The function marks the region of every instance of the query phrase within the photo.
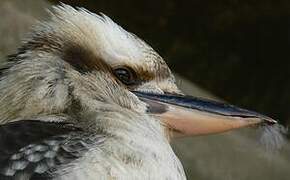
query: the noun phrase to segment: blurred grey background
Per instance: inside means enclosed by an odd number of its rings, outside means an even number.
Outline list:
[[[290,1],[266,0],[247,1],[237,0],[204,1],[200,0],[186,1],[161,0],[157,1],[150,0],[142,1],[125,0],[121,1],[105,0],[63,0],[62,2],[77,6],[85,7],[94,12],[103,12],[126,29],[136,34],[154,47],[166,60],[171,68],[177,73],[177,82],[184,92],[192,95],[226,101],[267,114],[279,120],[285,125],[290,125],[290,112],[288,108],[290,101],[290,85],[289,81],[290,71],[290,54],[288,48],[290,48]],[[275,179],[279,180],[290,179],[290,146],[288,142],[282,150],[275,152],[268,151],[258,143],[260,133],[258,129],[247,129],[239,131],[209,136],[173,140],[173,146],[185,167],[188,179],[215,180],[270,180]],[[2,63],[6,56],[14,52],[29,29],[37,20],[45,19],[47,15],[45,9],[59,2],[55,0],[48,1],[42,0],[0,0],[0,58]]]

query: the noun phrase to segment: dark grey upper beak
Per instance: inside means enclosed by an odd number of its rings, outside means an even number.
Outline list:
[[[167,120],[163,119],[165,122],[169,122],[173,112],[178,113],[174,115],[174,121],[183,118],[182,123],[187,123],[186,119],[193,121],[187,125],[199,126],[202,119],[208,123],[213,122],[220,128],[214,130],[218,132],[241,127],[253,124],[259,124],[261,123],[274,124],[278,122],[269,117],[256,112],[240,108],[232,105],[194,97],[174,94],[159,94],[139,92],[134,91],[133,93],[141,100],[148,104],[148,112],[152,114],[158,115],[160,117],[166,115]],[[171,122],[170,126],[178,127],[176,123],[181,123],[179,122]],[[224,126],[224,130],[220,125],[225,123],[229,126]],[[204,123],[202,128],[206,128]],[[187,128],[183,125],[179,127]],[[236,119],[237,124],[234,123]],[[179,132],[183,130],[178,129]],[[213,123],[209,126],[212,127]],[[197,117],[199,119],[197,122]],[[215,121],[208,121],[213,120]]]

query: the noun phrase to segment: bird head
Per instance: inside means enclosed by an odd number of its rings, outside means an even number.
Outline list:
[[[6,122],[16,118],[22,118],[40,115],[64,114],[73,117],[78,117],[84,112],[116,111],[130,114],[134,113],[141,116],[145,116],[149,119],[157,122],[174,134],[191,135],[198,135],[216,133],[261,123],[276,123],[273,119],[260,114],[233,106],[207,100],[184,95],[177,87],[174,76],[161,56],[146,43],[135,35],[128,32],[104,15],[98,15],[81,8],[77,9],[63,4],[54,8],[50,13],[50,20],[38,23],[24,42],[15,55],[10,56],[1,78],[0,84],[1,98],[2,102],[0,106],[1,122]],[[116,116],[111,124],[122,120]],[[110,122],[105,125],[110,127]]]

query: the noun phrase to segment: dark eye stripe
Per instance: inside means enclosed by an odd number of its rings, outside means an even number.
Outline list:
[[[134,68],[133,68],[126,66],[119,66],[112,69],[112,70],[116,78],[124,84],[128,86],[133,86],[140,85],[143,83],[148,82],[155,79],[156,78],[163,79],[168,78],[170,74],[169,75],[170,71],[166,68],[164,69],[160,69],[160,70],[156,72],[148,71],[149,68],[145,66],[137,66]]]

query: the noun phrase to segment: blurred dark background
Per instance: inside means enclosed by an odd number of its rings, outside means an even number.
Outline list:
[[[162,55],[169,65],[178,75],[178,83],[183,91],[188,94],[214,99],[220,98],[229,102],[267,114],[278,119],[286,125],[290,125],[290,112],[288,108],[290,101],[288,77],[290,77],[290,65],[288,49],[290,45],[290,1],[268,0],[255,0],[249,1],[243,0],[200,0],[184,1],[162,0],[156,1],[150,0],[142,1],[124,0],[120,1],[106,0],[63,0],[62,2],[76,6],[84,7],[94,12],[103,12],[127,30],[136,34],[147,42]],[[172,144],[174,150],[184,166],[188,179],[209,180],[288,180],[290,176],[290,137],[283,148],[275,152],[269,151],[259,143],[261,133],[260,129],[251,128],[208,136],[194,137],[179,139],[173,139]],[[5,56],[15,52],[21,40],[37,20],[46,19],[47,15],[44,9],[51,8],[51,4],[59,4],[57,0],[0,0],[0,64],[5,62]],[[269,138],[271,143],[276,134],[272,138],[270,133]]]
[[[144,1],[128,0],[117,1],[113,0],[62,0],[62,2],[77,6],[81,6],[95,12],[103,12],[126,29],[136,34],[153,46],[164,58],[175,72],[189,79],[204,88],[227,101],[241,106],[262,112],[280,120],[283,124],[290,124],[290,113],[289,109],[290,97],[290,1],[274,0],[196,0],[188,1],[166,0],[148,0]],[[53,4],[60,1],[52,0]]]

